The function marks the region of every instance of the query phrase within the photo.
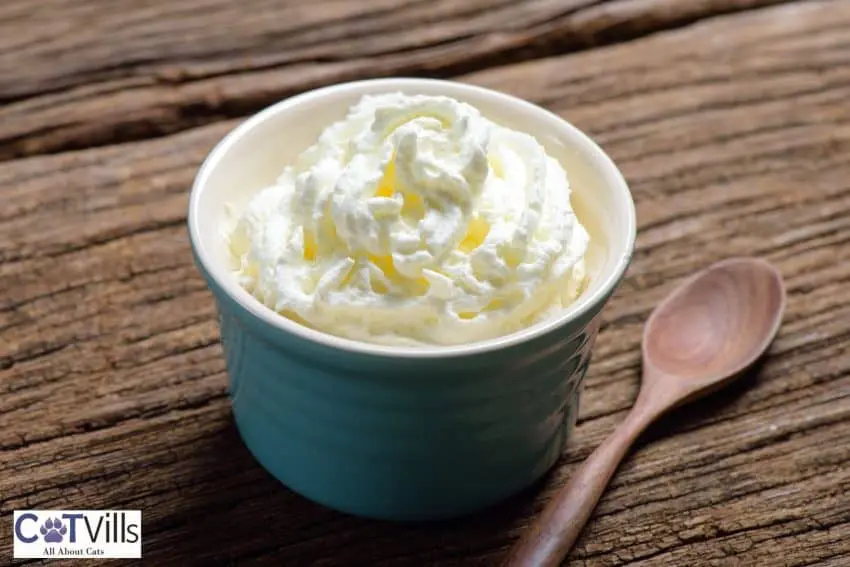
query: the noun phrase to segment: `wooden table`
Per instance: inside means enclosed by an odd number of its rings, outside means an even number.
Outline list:
[[[408,0],[280,2],[63,0],[6,0],[0,4],[0,532],[0,564],[11,560],[11,510],[25,508],[142,509],[145,565],[494,565],[548,498],[624,415],[637,390],[640,329],[650,310],[682,277],[716,260],[733,255],[760,255],[779,265],[790,295],[785,322],[765,364],[740,386],[673,414],[647,434],[619,472],[573,553],[569,566],[850,565],[850,1],[706,0]],[[607,310],[584,396],[580,422],[559,464],[540,486],[486,513],[441,525],[401,526],[346,517],[313,504],[287,490],[260,468],[240,443],[231,419],[213,301],[191,262],[184,222],[188,191],[196,169],[213,144],[244,117],[272,102],[312,87],[360,77],[391,75],[450,77],[510,92],[552,109],[594,136],[622,167],[635,197],[640,225],[637,252],[627,277]]]

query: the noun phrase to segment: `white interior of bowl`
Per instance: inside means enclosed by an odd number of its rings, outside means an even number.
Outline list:
[[[543,333],[582,313],[601,300],[620,279],[632,253],[636,231],[634,206],[627,185],[611,159],[584,134],[560,118],[534,105],[504,94],[460,83],[423,79],[382,79],[348,83],[309,92],[273,105],[244,122],[221,141],[204,162],[193,185],[188,216],[190,237],[204,267],[234,299],[254,315],[280,328],[338,348],[385,355],[424,356],[470,353],[502,347]],[[468,345],[444,347],[397,347],[351,341],[304,327],[270,310],[241,288],[229,271],[225,234],[227,205],[238,214],[253,194],[276,181],[285,167],[302,151],[315,142],[320,132],[331,123],[344,117],[347,110],[364,95],[396,91],[411,94],[446,95],[473,105],[487,117],[507,127],[533,134],[566,169],[572,188],[572,202],[580,221],[589,231],[591,240],[586,259],[591,279],[582,295],[558,317],[507,336]]]

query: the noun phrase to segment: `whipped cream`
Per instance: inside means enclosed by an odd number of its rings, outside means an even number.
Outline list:
[[[329,126],[314,145],[303,152],[273,185],[255,194],[235,223],[227,228],[230,250],[239,283],[270,308],[305,325],[331,334],[375,343],[448,345],[479,341],[516,331],[558,312],[578,297],[585,279],[584,257],[589,237],[570,205],[570,188],[565,171],[532,136],[499,126],[482,116],[474,107],[446,97],[408,96],[396,93],[361,98],[344,119]]]

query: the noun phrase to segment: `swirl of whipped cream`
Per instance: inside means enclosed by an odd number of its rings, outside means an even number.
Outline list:
[[[365,96],[342,121],[330,125],[276,182],[253,197],[233,229],[228,231],[231,252],[240,283],[268,306],[299,322],[334,335],[387,344],[460,344],[495,337],[523,328],[563,308],[576,298],[585,279],[584,258],[589,236],[572,211],[566,172],[533,137],[493,124],[470,105],[445,97],[393,95]]]

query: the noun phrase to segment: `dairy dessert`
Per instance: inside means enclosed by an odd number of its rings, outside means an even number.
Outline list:
[[[344,119],[333,124],[284,171],[275,184],[257,193],[226,229],[233,269],[240,284],[268,307],[304,325],[339,336],[381,344],[448,345],[474,342],[514,332],[559,312],[577,298],[586,279],[584,257],[590,237],[572,211],[567,173],[532,136],[502,127],[482,116],[474,107],[446,97],[412,96],[393,93],[361,98]]]

